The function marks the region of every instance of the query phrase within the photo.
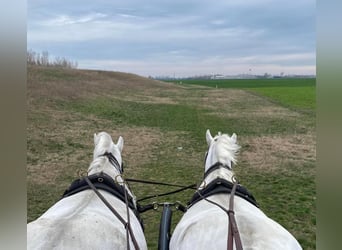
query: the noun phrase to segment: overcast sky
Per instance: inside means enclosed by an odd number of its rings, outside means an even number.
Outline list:
[[[145,76],[174,76],[178,77],[209,74],[219,74],[230,75],[247,73],[252,74],[260,74],[269,73],[274,75],[285,74],[316,74],[315,0],[309,0],[190,0],[98,0],[94,1],[80,0],[65,1],[61,0],[27,0],[27,48],[37,52],[48,51],[51,59],[55,56],[65,57],[78,63],[78,68],[97,69],[130,72]]]

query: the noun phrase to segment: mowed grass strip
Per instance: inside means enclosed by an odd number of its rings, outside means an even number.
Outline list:
[[[161,129],[163,131],[186,131],[198,141],[202,141],[203,137],[203,131],[209,128],[213,131],[233,131],[240,135],[284,134],[295,132],[298,133],[305,133],[307,129],[295,118],[287,117],[253,117],[253,119],[249,119],[243,116],[223,117],[212,115],[210,110],[204,109],[198,107],[181,104],[160,104],[142,103],[131,101],[125,101],[118,99],[100,98],[83,101],[65,102],[59,104],[65,108],[74,111],[98,116],[112,121],[114,125],[126,125],[146,127],[153,127]]]

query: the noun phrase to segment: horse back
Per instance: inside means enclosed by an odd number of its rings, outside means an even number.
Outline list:
[[[170,244],[170,249],[211,249],[215,246],[215,249],[227,249],[227,243],[228,227],[229,223],[227,214],[220,208],[204,200],[197,203],[185,213],[173,232]],[[244,249],[301,249],[296,239],[284,228],[279,224],[265,215],[260,209],[247,201],[239,197],[235,197],[234,208],[236,220]],[[229,196],[222,194],[208,198],[228,208],[229,206]]]

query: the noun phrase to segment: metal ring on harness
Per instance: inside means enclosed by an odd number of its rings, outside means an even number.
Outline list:
[[[235,175],[234,174],[231,178],[232,183],[235,184],[233,183],[238,183],[238,181]]]
[[[119,181],[118,180],[117,181],[118,177],[121,177],[122,180],[124,179],[122,178],[121,174],[117,175],[115,177],[115,182],[120,185],[122,185],[126,182],[122,181]]]
[[[205,189],[207,185],[206,181],[204,179],[202,183],[198,188],[199,189]],[[202,184],[203,184],[203,185],[202,186]]]

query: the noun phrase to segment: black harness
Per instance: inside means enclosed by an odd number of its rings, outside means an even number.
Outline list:
[[[88,178],[94,186],[98,189],[100,189],[106,191],[110,193],[121,200],[121,201],[125,202],[124,186],[117,183],[108,175],[102,172],[91,175]],[[79,178],[81,179],[74,180],[67,190],[66,189],[62,197],[63,198],[64,198],[85,190],[90,189],[92,189],[90,187],[84,178]],[[135,207],[133,201],[133,197],[129,196],[128,195],[128,200],[129,204],[128,204],[131,209],[135,209]]]
[[[125,203],[125,189],[124,185],[120,185],[115,181],[108,175],[105,173],[101,172],[87,176],[88,180],[98,189],[106,191],[113,195]],[[69,187],[65,191],[62,196],[62,199],[70,196],[85,190],[92,189],[84,178],[80,178],[73,181]],[[143,222],[141,218],[138,210],[134,204],[133,196],[128,195],[127,197],[128,203],[128,207],[132,210],[139,221],[144,230]],[[116,166],[120,166],[116,158],[110,153],[106,153],[102,156],[107,156],[112,165],[117,168]],[[123,172],[119,169],[120,173]],[[140,206],[137,204],[138,208]],[[123,171],[122,165],[121,168]]]
[[[208,184],[205,188],[201,190],[197,190],[190,201],[188,203],[188,208],[189,208],[199,201],[212,195],[217,194],[230,194],[232,190],[233,186],[233,183],[226,180],[227,179],[220,178],[218,177],[213,181]],[[236,195],[246,200],[252,204],[257,207],[259,207],[259,206],[254,197],[246,188],[239,184],[238,184],[236,188],[235,195]],[[214,165],[204,174],[204,178],[205,178],[216,169],[223,167],[228,169],[231,170],[231,168],[230,167],[218,162]]]

